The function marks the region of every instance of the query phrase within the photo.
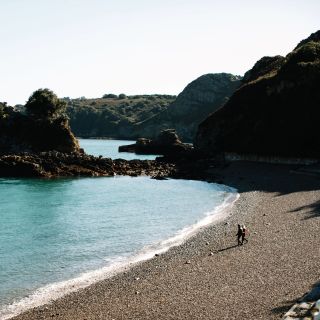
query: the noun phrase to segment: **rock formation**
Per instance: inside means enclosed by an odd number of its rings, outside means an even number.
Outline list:
[[[39,107],[43,106],[43,110],[36,115],[32,114],[17,112],[11,107],[3,106],[0,115],[0,153],[38,152],[55,150],[62,152],[79,152],[80,150],[78,142],[75,138],[70,129],[67,118],[63,114],[63,106],[58,105],[62,113],[55,113],[54,108],[54,103],[61,103],[53,92],[47,89],[40,89],[30,97],[29,101],[33,101],[33,106]],[[46,109],[51,102],[51,98],[57,99],[52,102],[50,113],[47,113]],[[32,100],[35,94],[42,96],[37,100]]]
[[[195,149],[210,155],[215,155],[222,152],[233,152],[241,154],[252,154],[287,157],[320,157],[320,150],[319,146],[320,138],[319,124],[320,110],[320,30],[303,41],[290,53],[285,57],[266,57],[259,60],[253,68],[245,74],[243,85],[236,91],[223,108],[216,111],[200,124],[195,141]]]
[[[128,161],[120,159],[115,160],[78,153],[63,153],[54,151],[48,152],[11,154],[0,155],[0,177],[48,177],[46,178],[69,176],[103,176],[126,175],[132,176],[147,175],[157,177],[168,176],[174,168],[174,165],[168,163],[146,160],[134,160]]]
[[[207,74],[200,77],[190,83],[166,109],[153,117],[137,124],[135,128],[136,136],[155,139],[162,130],[170,128],[174,128],[183,141],[192,142],[194,138],[198,125],[202,121],[212,112],[222,106],[239,86],[241,82],[241,77],[225,73],[220,73],[216,74]]]
[[[152,140],[144,138],[139,138],[135,144],[127,145],[119,147],[119,152],[133,152],[139,154],[156,154],[168,156],[173,157],[181,157],[185,153],[192,150],[193,148],[191,145],[182,143],[174,129],[166,129],[161,132],[158,137]]]

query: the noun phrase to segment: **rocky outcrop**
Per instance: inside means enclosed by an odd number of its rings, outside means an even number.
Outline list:
[[[32,153],[10,154],[0,156],[0,177],[45,177],[49,178],[54,177],[79,176],[103,176],[126,175],[132,176],[145,175],[159,177],[168,176],[174,168],[173,164],[162,162],[143,160],[134,160],[128,161],[120,159],[114,160],[77,153],[64,153],[52,151],[50,152]]]
[[[263,58],[244,76],[244,83],[233,95],[223,108],[216,111],[200,124],[195,141],[195,148],[208,155],[217,155],[218,153],[229,152],[241,154],[252,154],[274,156],[307,158],[320,158],[319,144],[320,140],[319,122],[320,112],[320,30],[303,41],[290,53],[285,57]]]
[[[194,137],[199,123],[205,119],[210,114],[226,103],[228,99],[239,86],[241,82],[241,77],[225,73],[219,73],[217,74],[207,74],[200,77],[190,83],[166,109],[153,117],[149,119],[139,123],[135,127],[135,132],[136,136],[154,139],[163,129],[174,128],[183,141],[193,142]]]
[[[0,118],[0,154],[6,153],[37,152],[55,150],[61,152],[79,152],[80,150],[78,142],[71,131],[67,119],[63,118],[51,119],[34,119],[18,112],[14,112],[12,108],[7,108],[4,117]]]
[[[26,113],[18,112],[4,103],[0,103],[0,177],[47,177],[86,176],[103,176],[126,175],[134,176],[143,175],[153,176],[160,179],[164,176],[168,176],[174,168],[173,164],[166,162],[131,160],[133,161],[115,160],[87,155],[80,149],[77,141],[71,131],[67,120],[62,112],[47,114],[48,105],[41,102],[46,99],[49,104],[52,100],[57,104],[52,103],[53,111],[57,111],[56,105],[61,102],[50,89],[40,89],[31,96],[29,101],[33,102],[33,97],[38,95],[42,98],[35,101],[35,108],[32,114],[28,108]],[[172,144],[179,143],[178,139],[171,134],[164,134],[161,138],[163,143],[171,142]],[[63,103],[60,108],[63,112]]]
[[[180,157],[184,154],[192,150],[193,148],[191,145],[182,143],[174,129],[166,129],[161,132],[156,139],[150,140],[151,139],[142,138],[138,139],[136,143],[134,144],[122,146],[119,147],[119,152],[133,152],[137,154],[155,154],[168,156],[173,157]]]

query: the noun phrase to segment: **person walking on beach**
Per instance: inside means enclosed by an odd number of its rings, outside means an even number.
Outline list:
[[[239,223],[238,225],[238,231],[236,235],[237,235],[238,242],[238,246],[242,244],[241,240],[242,236],[242,232],[243,234],[242,229]]]
[[[245,238],[248,232],[244,224],[242,227],[241,243],[243,245],[245,240],[247,243],[248,241],[249,240]]]

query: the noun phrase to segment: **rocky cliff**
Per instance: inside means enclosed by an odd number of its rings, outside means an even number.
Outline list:
[[[278,56],[274,57],[266,57],[259,60],[253,68],[245,74],[242,86],[236,91],[223,108],[219,109],[200,124],[195,141],[195,149],[210,155],[225,152],[233,152],[243,154],[253,154],[292,157],[320,157],[320,150],[319,146],[320,138],[319,124],[320,112],[320,33],[319,30],[308,38],[300,42],[298,46],[285,57]]]
[[[200,77],[190,83],[166,109],[153,117],[139,123],[135,127],[135,136],[154,139],[162,130],[171,128],[175,129],[183,141],[192,142],[194,138],[198,125],[202,121],[211,113],[226,103],[228,99],[239,86],[241,82],[241,77],[225,73],[220,73],[216,74],[207,74]]]

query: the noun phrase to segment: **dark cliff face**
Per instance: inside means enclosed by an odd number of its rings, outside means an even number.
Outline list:
[[[10,111],[9,107],[4,117],[0,117],[0,153],[38,152],[54,150],[67,153],[73,152],[77,152],[80,150],[78,142],[75,138],[71,131],[67,119],[43,120],[36,120],[28,117],[17,112]]]
[[[163,129],[174,128],[183,141],[193,141],[198,125],[202,121],[212,112],[224,104],[241,83],[241,77],[230,74],[221,73],[219,74],[207,74],[200,77],[190,83],[178,96],[174,102],[170,104],[166,110],[151,118],[136,125],[135,132],[137,137],[155,138]]]
[[[290,53],[284,58],[279,56],[271,58],[269,57],[259,60],[253,68],[247,72],[244,78],[244,83],[233,95],[224,107],[215,112],[199,125],[195,143],[196,148],[207,154],[216,154],[220,152],[234,152],[238,153],[294,157],[320,157],[320,150],[319,146],[320,138],[319,122],[320,114],[320,30],[303,41]]]

